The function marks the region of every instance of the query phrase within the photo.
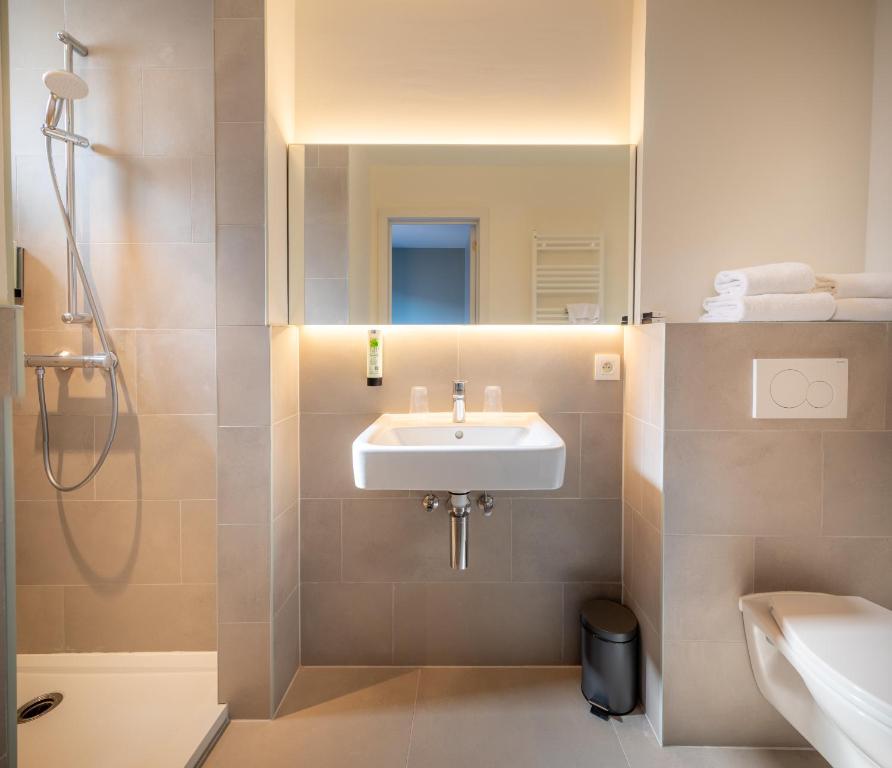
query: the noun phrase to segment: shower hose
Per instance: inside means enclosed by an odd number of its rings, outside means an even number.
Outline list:
[[[47,136],[46,149],[48,163],[56,200],[65,229],[67,241],[74,258],[75,264],[107,363],[105,369],[109,377],[111,397],[111,411],[109,428],[104,446],[91,470],[77,483],[65,485],[57,478],[50,460],[50,436],[45,391],[45,369],[42,365],[36,368],[37,383],[43,443],[43,463],[48,480],[58,491],[67,492],[77,490],[93,479],[103,465],[109,453],[116,434],[118,414],[118,393],[116,377],[117,360],[112,352],[107,336],[98,312],[96,302],[77,245],[71,220],[63,202],[52,153],[52,140]]]

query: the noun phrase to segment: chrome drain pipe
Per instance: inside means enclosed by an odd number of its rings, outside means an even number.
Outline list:
[[[464,570],[468,568],[469,560],[469,518],[471,503],[467,492],[450,492],[450,563],[453,570]]]

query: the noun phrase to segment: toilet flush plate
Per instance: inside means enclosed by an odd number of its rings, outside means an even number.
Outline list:
[[[835,358],[816,358],[812,359],[753,359],[753,418],[764,419],[834,419],[847,418],[848,371],[848,360]]]

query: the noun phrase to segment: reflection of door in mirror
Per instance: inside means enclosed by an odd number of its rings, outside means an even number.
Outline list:
[[[387,322],[395,324],[467,324],[476,322],[477,219],[422,219],[388,218],[388,268],[381,271],[389,283],[387,287],[388,305]]]

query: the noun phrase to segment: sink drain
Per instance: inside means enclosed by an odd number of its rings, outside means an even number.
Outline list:
[[[17,722],[20,724],[30,722],[46,714],[58,706],[63,701],[63,694],[56,692],[41,695],[27,702],[17,709]]]

